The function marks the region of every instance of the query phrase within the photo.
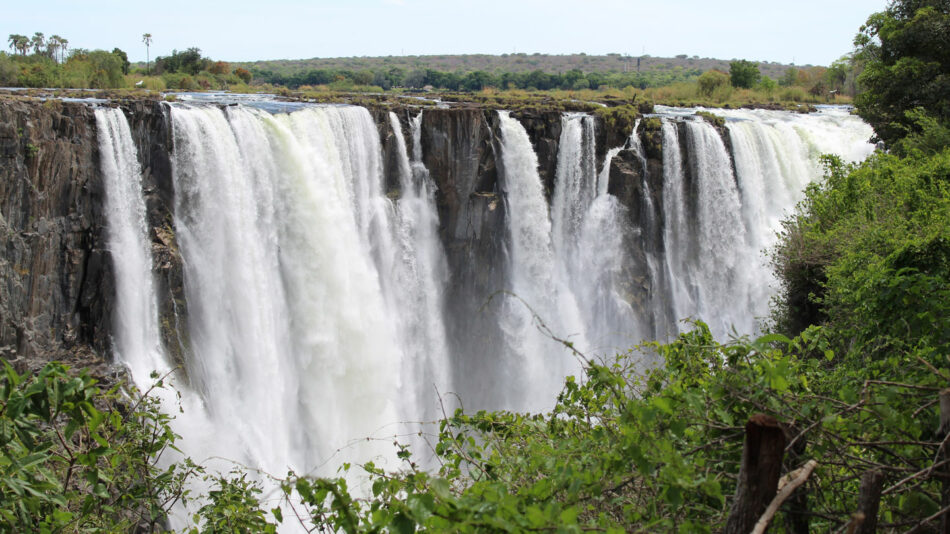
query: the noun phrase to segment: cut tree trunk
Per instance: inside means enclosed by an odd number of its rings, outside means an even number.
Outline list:
[[[746,424],[744,446],[737,488],[724,533],[729,534],[747,534],[751,532],[771,501],[775,497],[781,473],[786,438],[779,422],[772,417],[764,414],[754,414]]]

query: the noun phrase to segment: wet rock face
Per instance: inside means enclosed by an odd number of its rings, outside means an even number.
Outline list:
[[[95,361],[94,351],[105,355],[110,344],[113,279],[105,247],[104,220],[104,193],[98,169],[98,149],[93,110],[85,104],[10,100],[0,104],[0,280],[0,353],[23,368],[32,368],[44,360],[88,358]]]
[[[539,165],[538,171],[543,185],[546,197],[550,200],[553,194],[557,163],[557,157],[562,126],[562,113],[554,110],[549,112],[518,112],[512,113],[512,117],[517,118],[525,128],[538,159]]]
[[[167,105],[157,101],[135,100],[119,104],[129,122],[131,133],[137,148],[142,172],[142,181],[147,213],[155,279],[160,329],[164,346],[174,362],[178,364],[184,364],[184,354],[188,351],[187,329],[182,327],[187,323],[187,306],[184,291],[183,264],[177,243],[173,220],[174,190],[171,162],[173,152],[172,131]]]
[[[422,159],[437,187],[436,200],[441,223],[440,232],[445,248],[450,276],[445,299],[448,337],[461,364],[455,370],[461,375],[473,373],[483,366],[484,352],[475,350],[481,340],[487,344],[500,337],[493,308],[486,306],[493,292],[504,288],[506,218],[502,201],[497,190],[498,167],[502,161],[498,144],[497,115],[493,112],[476,109],[452,110],[435,109],[424,111],[421,132]]]

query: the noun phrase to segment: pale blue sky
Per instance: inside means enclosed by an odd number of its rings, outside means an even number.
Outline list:
[[[6,1],[0,19],[0,37],[13,33],[31,35],[37,31],[68,38],[70,47],[111,49],[116,46],[125,50],[133,61],[146,59],[141,34],[152,33],[151,58],[195,45],[211,58],[233,61],[322,57],[533,52],[560,54],[585,52],[589,54],[622,53],[633,55],[673,56],[683,54],[724,59],[743,59],[825,65],[851,50],[853,35],[872,12],[884,10],[887,0],[483,0],[475,1],[427,0],[367,0],[337,1],[269,0],[214,2],[184,0],[81,2],[74,0],[46,0],[40,3]]]

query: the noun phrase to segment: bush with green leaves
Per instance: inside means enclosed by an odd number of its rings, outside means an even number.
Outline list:
[[[32,375],[20,375],[4,362],[4,373],[0,378],[0,530],[7,532],[126,532],[136,528],[157,529],[163,524],[169,509],[185,495],[184,481],[196,468],[189,462],[164,464],[163,456],[174,444],[176,437],[170,427],[170,418],[159,411],[156,398],[131,391],[132,397],[125,397],[115,388],[103,392],[86,372],[74,373],[61,364],[50,363]]]
[[[859,166],[849,165],[834,157],[825,158],[826,178],[806,189],[806,199],[786,226],[783,241],[775,257],[778,271],[785,285],[785,294],[778,309],[782,327],[792,334],[809,324],[825,324],[826,330],[837,338],[840,350],[873,356],[895,350],[905,350],[924,345],[944,350],[950,346],[950,223],[950,148],[928,156],[919,151],[905,158],[879,153]]]

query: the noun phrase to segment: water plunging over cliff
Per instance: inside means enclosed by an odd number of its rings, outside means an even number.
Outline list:
[[[95,110],[99,142],[101,173],[106,191],[105,209],[108,226],[108,245],[113,259],[116,286],[115,333],[114,348],[116,359],[128,366],[133,379],[140,384],[147,384],[153,371],[164,374],[170,369],[165,357],[158,329],[158,312],[152,272],[152,262],[145,205],[141,183],[142,172],[126,116],[118,109],[101,108]]]
[[[774,289],[762,250],[773,243],[782,217],[801,197],[802,187],[819,176],[817,154],[831,150],[857,160],[870,152],[868,127],[845,114],[799,115],[729,110],[725,127],[671,113],[663,116],[653,144],[643,145],[639,129],[620,147],[600,147],[607,158],[598,163],[597,122],[586,114],[561,116],[552,191],[547,195],[536,149],[524,125],[508,113],[486,114],[427,111],[409,120],[411,155],[397,114],[372,115],[363,107],[310,107],[279,115],[245,106],[169,106],[173,141],[174,235],[182,257],[187,325],[181,325],[187,381],[181,381],[185,411],[176,423],[187,453],[199,459],[216,454],[279,475],[289,468],[302,473],[330,474],[345,459],[393,460],[392,436],[417,428],[404,422],[430,420],[442,414],[437,393],[460,391],[466,408],[548,409],[566,376],[579,370],[577,359],[550,335],[569,340],[588,355],[608,354],[654,336],[664,340],[684,327],[676,320],[691,316],[707,321],[717,336],[754,332]],[[170,369],[160,339],[141,175],[129,126],[120,110],[96,110],[117,290],[115,351],[141,386],[147,384],[149,371]],[[439,150],[455,159],[427,169]],[[467,146],[445,146],[452,135],[467,139]]]

